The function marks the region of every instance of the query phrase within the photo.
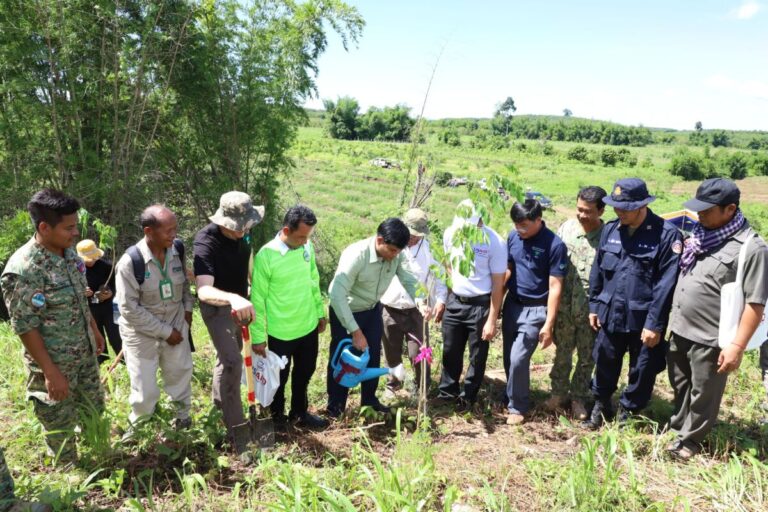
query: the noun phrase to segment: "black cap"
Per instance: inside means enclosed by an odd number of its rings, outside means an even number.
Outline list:
[[[621,210],[631,211],[636,210],[648,204],[656,199],[656,198],[648,193],[647,187],[644,181],[638,178],[625,178],[617,181],[610,196],[603,198],[603,203]]]
[[[695,212],[706,210],[714,206],[726,206],[730,204],[739,204],[740,196],[740,191],[734,182],[730,180],[722,178],[712,178],[706,180],[698,187],[695,198],[684,203],[685,208]]]

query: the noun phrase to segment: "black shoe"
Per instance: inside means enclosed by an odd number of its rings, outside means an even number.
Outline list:
[[[455,402],[455,412],[463,412],[472,410],[476,400],[470,400],[464,397],[458,397]]]
[[[596,430],[602,427],[606,421],[610,421],[614,416],[614,412],[610,405],[606,404],[599,400],[597,400],[592,409],[590,416],[586,421],[582,422],[582,427],[592,430]]]
[[[627,425],[629,421],[633,419],[634,415],[633,411],[629,410],[620,405],[619,406],[618,411],[616,415],[616,420],[620,427],[623,427]]]
[[[327,416],[332,419],[337,419],[341,417],[343,415],[344,411],[343,409],[333,406],[329,405],[326,410],[326,416]]]
[[[330,425],[329,421],[317,415],[312,414],[307,412],[297,418],[296,425],[303,428],[316,429],[322,429],[326,428]]]

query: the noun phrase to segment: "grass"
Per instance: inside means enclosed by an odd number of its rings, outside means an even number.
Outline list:
[[[748,353],[740,370],[730,378],[718,424],[708,439],[703,453],[688,464],[673,463],[663,454],[670,435],[661,431],[670,414],[672,393],[665,374],[660,375],[647,417],[621,430],[613,426],[599,433],[587,433],[566,419],[535,410],[531,421],[518,428],[505,426],[503,410],[492,399],[499,387],[489,379],[481,392],[482,406],[473,413],[455,413],[451,408],[431,403],[429,420],[418,429],[415,402],[400,396],[401,413],[386,419],[366,409],[357,414],[358,390],[351,392],[348,417],[322,433],[292,431],[278,435],[278,446],[248,467],[227,456],[220,414],[210,401],[214,351],[198,313],[194,319],[193,429],[176,433],[170,425],[174,410],[164,397],[154,419],[136,428],[133,445],[120,441],[128,419],[128,378],[122,365],[106,380],[107,416],[86,416],[80,439],[82,462],[72,470],[58,467],[44,454],[42,432],[24,396],[25,379],[20,342],[6,324],[0,325],[0,339],[6,355],[0,359],[1,442],[21,497],[49,502],[57,509],[159,511],[194,510],[289,510],[476,511],[627,510],[633,511],[732,510],[757,511],[768,510],[768,427],[762,425],[764,396],[755,352]],[[406,170],[374,168],[367,161],[380,156],[405,162],[410,147],[406,144],[328,141],[317,128],[305,128],[292,151],[297,166],[279,194],[283,205],[301,199],[318,213],[321,273],[327,282],[335,269],[335,256],[346,244],[373,233],[380,219],[400,213],[399,201]],[[530,140],[499,152],[442,146],[431,142],[419,148],[421,160],[433,171],[446,171],[475,180],[515,164],[523,183],[553,198],[557,208],[545,215],[552,228],[572,213],[573,196],[581,185],[597,184],[609,189],[617,177],[639,175],[659,198],[653,207],[657,212],[676,210],[692,191],[664,170],[675,149],[665,145],[630,149],[640,161],[637,167],[606,167],[569,161],[564,156],[573,143],[551,143],[546,155],[541,144]],[[466,189],[436,188],[426,207],[437,226],[448,226],[456,204],[466,196]],[[548,372],[554,351],[539,350],[533,355],[532,388],[534,402],[541,403],[549,394]],[[320,360],[309,389],[311,409],[322,410],[326,401],[324,376],[329,340],[327,331],[321,337]],[[488,370],[502,368],[499,338],[491,346]],[[762,203],[746,201],[748,218],[768,218]],[[768,178],[750,178],[750,189],[768,190]],[[441,357],[440,333],[433,331],[436,362]],[[434,364],[433,380],[441,367]]]

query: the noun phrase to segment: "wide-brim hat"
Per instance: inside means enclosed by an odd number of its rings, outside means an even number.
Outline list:
[[[616,181],[611,194],[602,200],[605,204],[621,210],[629,211],[636,210],[654,201],[656,197],[648,193],[647,187],[644,181],[638,178],[627,178]]]
[[[404,215],[402,219],[404,223],[408,228],[412,236],[417,236],[421,237],[429,234],[429,229],[427,215],[424,211],[418,208],[410,208]]]
[[[99,248],[93,240],[88,239],[84,239],[76,244],[76,250],[79,257],[84,261],[88,263],[96,261],[100,259],[104,255],[104,251]]]
[[[235,191],[225,193],[221,196],[219,208],[214,215],[209,217],[210,221],[225,228],[235,231],[246,231],[263,220],[265,211],[264,206],[254,206],[249,195],[243,192]]]

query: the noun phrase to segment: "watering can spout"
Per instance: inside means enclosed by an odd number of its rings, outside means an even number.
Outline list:
[[[361,374],[359,379],[361,382],[380,377],[389,374],[390,372],[388,368],[366,368]]]

